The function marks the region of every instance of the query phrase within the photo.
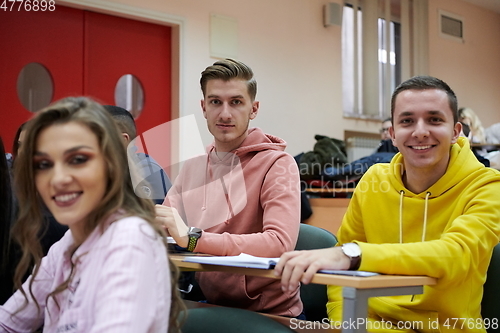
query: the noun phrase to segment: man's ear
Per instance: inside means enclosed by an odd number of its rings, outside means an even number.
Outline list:
[[[451,142],[452,144],[456,143],[458,138],[460,135],[462,131],[462,124],[460,122],[456,122],[453,131],[453,136]]]
[[[130,136],[126,133],[122,132],[124,133],[121,133],[125,141],[126,146],[130,141]]]
[[[259,101],[254,101],[252,104],[252,110],[250,114],[250,118],[251,120],[255,119],[258,113],[258,110],[260,105]]]
[[[388,128],[389,134],[391,138],[392,143],[396,148],[397,146],[396,139],[395,137],[394,126],[392,126]]]
[[[206,112],[205,104],[205,100],[203,99],[201,99],[200,103],[202,110],[204,118],[207,119]]]

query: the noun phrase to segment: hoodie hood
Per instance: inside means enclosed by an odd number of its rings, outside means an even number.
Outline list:
[[[426,197],[429,192],[431,198],[440,196],[461,181],[467,176],[479,169],[484,168],[484,165],[476,159],[470,147],[468,139],[463,137],[459,137],[456,143],[450,146],[450,158],[446,172],[439,180],[425,191],[419,194],[415,194],[411,192],[404,186],[402,178],[404,171],[404,156],[400,153],[396,154],[390,163],[391,175],[392,175],[390,179],[392,185],[399,192],[404,191],[405,195]]]
[[[424,200],[422,227],[422,234],[421,241],[426,241],[426,235],[428,216],[429,199],[438,197],[449,190],[470,174],[480,168],[484,167],[473,155],[468,140],[463,137],[459,137],[456,143],[450,146],[450,157],[445,174],[434,184],[425,191],[416,195],[410,191],[404,186],[402,178],[404,171],[404,159],[402,154],[398,153],[392,160],[390,166],[392,173],[391,180],[392,184],[399,194],[399,242],[403,244],[404,238],[403,222],[404,201],[405,197],[411,197],[420,198]]]
[[[240,146],[231,152],[236,155],[241,159],[245,155],[249,153],[262,151],[267,150],[284,151],[286,147],[286,142],[280,138],[269,134],[265,134],[260,128],[249,128],[247,136]],[[213,142],[212,144],[207,147],[207,153],[210,155],[211,152],[215,150],[215,146]]]
[[[208,196],[221,197],[226,199],[227,212],[223,213],[222,209],[217,210],[218,214],[224,214],[226,221],[241,212],[246,204],[246,185],[243,170],[243,166],[257,153],[267,151],[283,152],[286,147],[286,142],[278,137],[263,133],[262,129],[256,128],[252,128],[248,130],[248,135],[239,147],[221,157],[217,155],[214,142],[207,147],[206,167],[204,171],[203,202],[200,208],[203,212],[207,210],[208,200]],[[213,187],[214,182],[220,182],[224,193],[215,194]],[[219,216],[214,216],[213,221],[219,221],[224,219]]]

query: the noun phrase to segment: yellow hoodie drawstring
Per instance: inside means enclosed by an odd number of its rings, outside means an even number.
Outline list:
[[[400,237],[400,243],[404,242],[403,241],[403,214],[403,204],[404,192],[402,189],[400,192],[399,219],[400,233],[399,239]],[[422,242],[426,241],[425,240],[427,222],[428,202],[429,196],[432,194],[429,192],[427,192],[425,197],[424,214],[423,228],[422,237]],[[415,295],[412,295],[410,301],[411,302],[415,301],[414,300]]]
[[[399,215],[399,221],[400,231],[399,242],[402,243],[403,243],[403,218],[402,214],[403,210],[403,202],[404,192],[402,189],[400,192],[400,196]]]
[[[403,243],[403,213],[403,204],[404,192],[402,189],[400,192],[399,219],[399,225],[400,229],[399,242]],[[423,227],[422,238],[422,242],[426,241],[425,240],[427,223],[428,209],[428,200],[431,193],[427,191],[425,199],[424,214]]]
[[[422,238],[422,242],[426,241],[425,240],[426,231],[427,221],[428,203],[428,199],[431,194],[432,193],[428,192],[427,191],[425,199],[424,214],[424,220]]]

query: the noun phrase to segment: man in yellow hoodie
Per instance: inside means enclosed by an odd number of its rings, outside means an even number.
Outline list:
[[[389,164],[382,163],[372,166],[358,183],[338,234],[339,246],[327,249],[285,253],[276,268],[276,274],[281,274],[283,289],[293,288],[300,282],[309,283],[314,273],[321,269],[336,269],[373,271],[386,274],[425,275],[437,278],[437,285],[424,287],[424,294],[418,295],[370,298],[367,328],[383,327],[386,332],[388,327],[400,332],[482,332],[496,320],[497,326],[499,318],[481,318],[480,307],[485,279],[493,247],[499,243],[500,225],[500,172],[484,167],[474,156],[466,139],[460,136],[461,125],[458,121],[457,102],[455,94],[445,82],[429,76],[419,76],[405,81],[393,93],[391,104],[393,124],[390,133],[393,143],[400,151]],[[341,287],[329,286],[327,307],[330,319],[333,323],[341,321],[342,309]],[[377,321],[386,325],[376,325]]]

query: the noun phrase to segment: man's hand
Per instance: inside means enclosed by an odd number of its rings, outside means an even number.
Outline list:
[[[310,283],[314,274],[320,270],[324,269],[339,270],[347,270],[350,264],[350,260],[342,251],[340,247],[333,247],[331,248],[312,250],[287,252],[282,255],[279,262],[274,269],[274,273],[277,277],[281,275],[282,291],[290,290],[294,290],[300,282],[306,284]]]
[[[178,212],[175,208],[156,204],[155,207],[156,215],[156,219],[165,229],[169,235],[173,237],[179,247],[187,247],[188,245],[189,238],[187,234],[189,230],[189,228],[185,223],[180,216]]]

